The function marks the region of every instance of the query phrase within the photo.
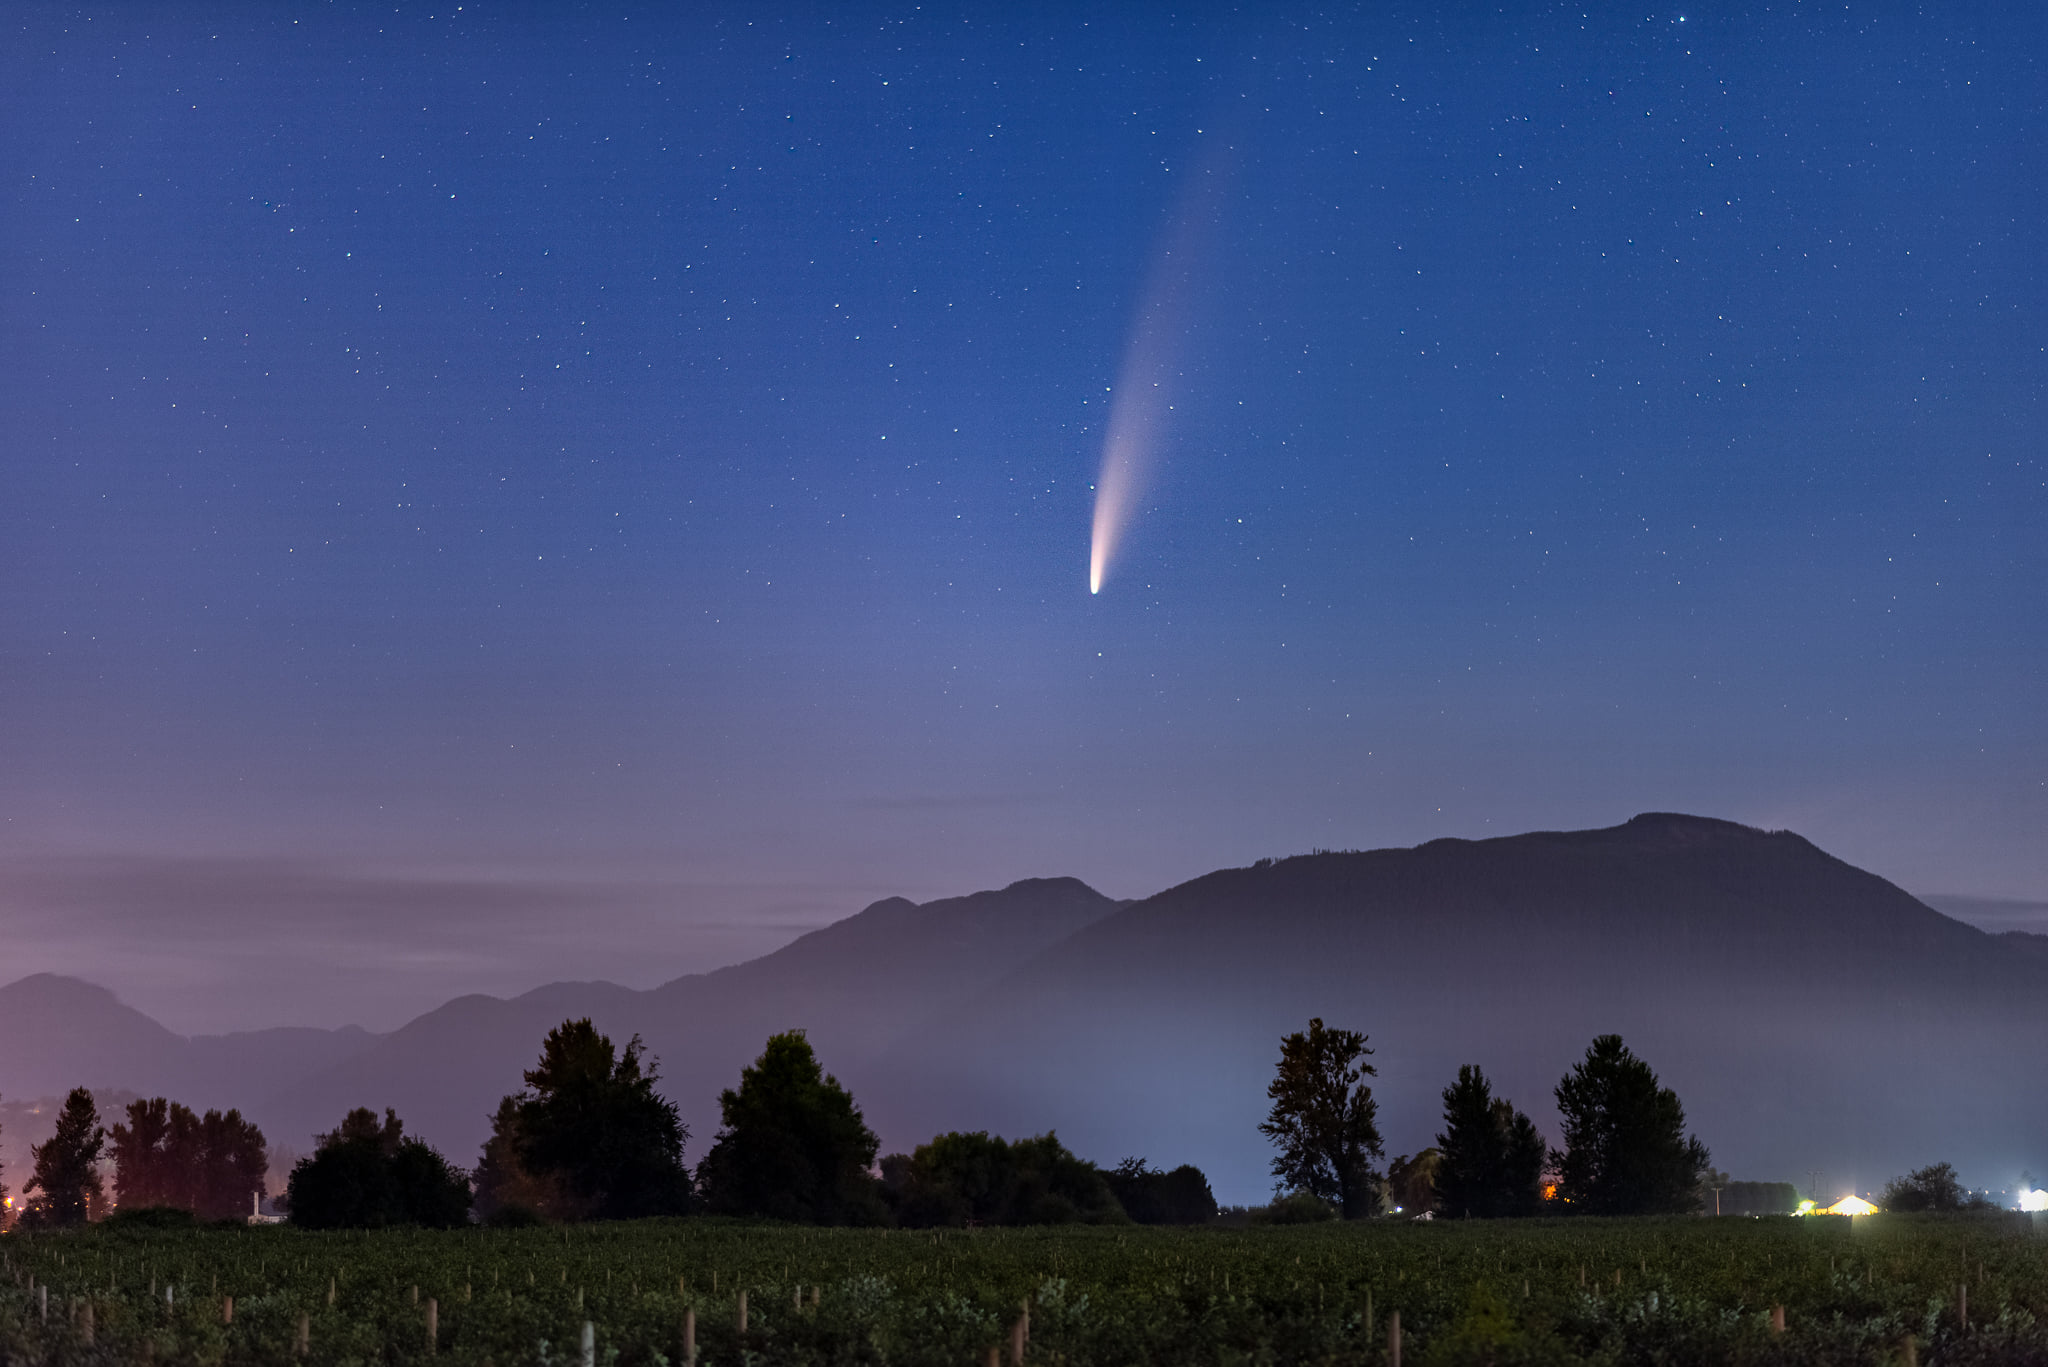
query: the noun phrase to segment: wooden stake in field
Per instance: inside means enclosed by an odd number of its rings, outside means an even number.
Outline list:
[[[696,1367],[697,1356],[696,1339],[696,1319],[694,1307],[686,1307],[684,1312],[682,1334],[682,1356],[685,1367]]]
[[[234,1300],[230,1294],[222,1299],[222,1322],[224,1326],[233,1324]]]
[[[82,1306],[80,1325],[80,1331],[83,1344],[87,1347],[95,1346],[95,1321],[93,1303],[88,1299]]]
[[[336,1304],[337,1290],[337,1283],[335,1277],[330,1277],[330,1282],[326,1294],[326,1303],[330,1308]]]
[[[747,1333],[748,1319],[747,1292],[743,1289],[737,1293],[736,1304],[736,1320],[738,1332],[743,1336]]]
[[[310,1352],[310,1315],[302,1312],[298,1318],[293,1351],[295,1356],[304,1357]]]
[[[1903,1339],[1900,1346],[1900,1360],[1903,1367],[1918,1367],[1917,1338],[1912,1334],[1908,1333]]]
[[[1401,1325],[1399,1312],[1396,1310],[1390,1313],[1387,1348],[1390,1367],[1400,1367],[1402,1338]]]
[[[1774,1335],[1781,1334],[1785,1331],[1785,1311],[1782,1303],[1773,1307],[1771,1314],[1771,1331]]]
[[[1960,1331],[1967,1334],[1969,1329],[1967,1283],[1959,1284],[1958,1293],[1958,1316]]]
[[[585,1320],[581,1327],[580,1355],[581,1367],[595,1367],[594,1326],[591,1321]]]
[[[426,1301],[425,1318],[426,1347],[429,1354],[438,1352],[438,1302],[436,1298],[430,1298]]]
[[[1028,1344],[1029,1328],[1029,1304],[1028,1299],[1021,1303],[1019,1315],[1011,1327],[1009,1339],[1009,1359],[1010,1367],[1023,1367]]]

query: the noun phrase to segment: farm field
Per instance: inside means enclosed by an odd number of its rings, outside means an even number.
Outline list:
[[[1051,1364],[1379,1364],[1389,1361],[1389,1321],[1399,1313],[1404,1363],[2048,1363],[2048,1227],[2027,1216],[1956,1217],[1598,1220],[1171,1229],[1126,1228],[936,1231],[815,1230],[689,1220],[507,1230],[312,1233],[284,1228],[12,1234],[0,1240],[0,1357],[9,1362],[287,1363],[296,1359],[311,1363],[570,1364],[584,1362],[583,1325],[590,1324],[590,1362],[620,1366],[680,1362],[691,1315],[699,1364],[891,1363],[980,1367],[997,1348],[1008,1363],[1020,1307],[1029,1302],[1027,1362]]]

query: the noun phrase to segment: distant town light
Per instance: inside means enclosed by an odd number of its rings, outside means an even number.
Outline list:
[[[1879,1207],[1853,1194],[1848,1194],[1820,1213],[1826,1214],[1856,1216],[1877,1213]]]
[[[2041,1212],[2048,1211],[2048,1190],[2033,1189],[2024,1191],[2019,1195],[2019,1210],[2027,1212]]]

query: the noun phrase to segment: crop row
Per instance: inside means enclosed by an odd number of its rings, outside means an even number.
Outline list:
[[[699,1364],[981,1364],[1021,1340],[1029,1364],[1387,1363],[1397,1314],[1404,1362],[1888,1363],[2048,1362],[2048,1238],[2027,1218],[1560,1221],[1305,1226],[1273,1229],[1034,1229],[922,1233],[749,1226],[690,1219],[534,1229],[317,1233],[293,1230],[101,1231],[9,1236],[0,1252],[0,1355],[11,1362],[559,1364],[589,1362],[622,1366],[682,1362],[693,1341]]]

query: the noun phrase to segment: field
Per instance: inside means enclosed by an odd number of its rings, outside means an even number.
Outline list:
[[[303,1325],[307,1363],[659,1364],[680,1362],[691,1316],[699,1364],[892,1363],[982,1367],[998,1345],[1007,1364],[1020,1308],[1029,1302],[1027,1362],[1051,1364],[1384,1364],[1398,1312],[1404,1363],[2048,1363],[2048,1228],[2025,1216],[1550,1221],[1184,1230],[1083,1228],[909,1232],[818,1230],[680,1221],[519,1230],[319,1234],[283,1229],[82,1232],[0,1237],[0,1358],[8,1362],[291,1363]]]

